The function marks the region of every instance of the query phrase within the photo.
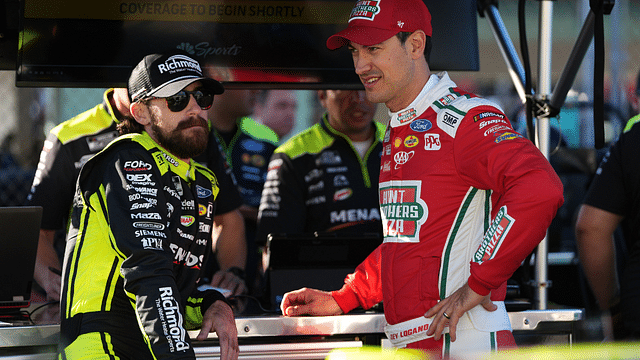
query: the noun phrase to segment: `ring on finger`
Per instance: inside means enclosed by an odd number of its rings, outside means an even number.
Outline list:
[[[443,316],[447,319],[450,319],[450,315],[445,312],[443,312]]]

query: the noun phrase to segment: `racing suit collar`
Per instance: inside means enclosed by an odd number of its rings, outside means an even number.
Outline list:
[[[433,103],[441,93],[441,89],[455,87],[457,86],[450,78],[447,72],[441,72],[437,74],[432,74],[420,93],[412,102],[409,106],[397,112],[393,112],[389,111],[390,119],[389,125],[395,127],[404,125],[409,123],[419,115],[424,113]]]

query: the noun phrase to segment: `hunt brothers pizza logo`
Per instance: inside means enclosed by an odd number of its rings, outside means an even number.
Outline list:
[[[421,181],[412,181],[390,182],[380,183],[380,204],[384,238],[384,242],[411,242],[415,243],[419,242],[419,234],[420,226],[425,223],[428,216],[428,209],[426,203],[420,198],[421,186]]]
[[[352,10],[349,21],[356,19],[374,20],[376,14],[380,13],[379,1],[358,1]]]
[[[481,263],[494,257],[501,245],[504,239],[515,221],[512,217],[508,215],[506,206],[502,206],[499,210],[493,222],[485,234],[482,242],[474,257],[474,262]]]

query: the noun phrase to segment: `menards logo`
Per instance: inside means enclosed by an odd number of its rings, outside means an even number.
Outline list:
[[[474,257],[475,262],[481,263],[494,257],[515,220],[507,214],[507,210],[506,206],[502,206],[499,210],[493,222],[485,234],[482,242]]]
[[[380,200],[381,214],[383,226],[384,242],[419,242],[419,234],[420,226],[425,223],[428,216],[428,209],[426,203],[420,198],[421,186],[421,181],[389,181],[380,184]]]

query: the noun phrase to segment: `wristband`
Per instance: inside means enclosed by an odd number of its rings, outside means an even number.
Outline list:
[[[245,281],[245,272],[243,269],[234,266],[227,269],[226,272],[232,273],[233,274],[238,277],[244,281]]]

